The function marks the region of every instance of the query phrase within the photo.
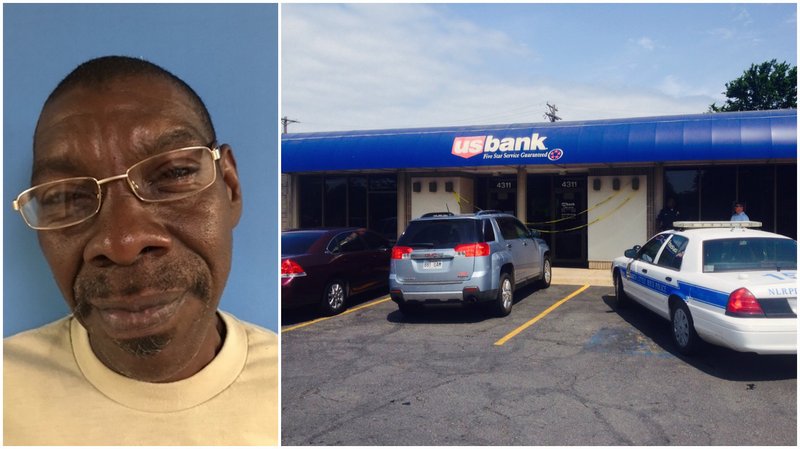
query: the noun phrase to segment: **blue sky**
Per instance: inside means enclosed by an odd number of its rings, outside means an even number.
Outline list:
[[[741,75],[752,64],[774,59],[796,65],[797,45],[796,4],[729,4],[413,4],[282,5],[282,114],[302,123],[289,125],[292,132],[531,122],[544,121],[545,102],[555,103],[565,121],[707,112],[708,104],[724,102],[725,83]]]
[[[4,4],[3,9],[3,213],[4,336],[62,317],[67,310],[38,246],[35,232],[27,228],[18,214],[11,209],[10,203],[20,191],[29,187],[33,130],[43,102],[58,82],[79,64],[93,57],[114,54],[142,57],[162,66],[183,79],[202,97],[211,114],[220,141],[231,145],[237,160],[244,202],[242,219],[234,232],[234,256],[232,269],[220,307],[246,320],[277,331],[278,321],[278,254],[275,245],[278,233],[278,43],[278,8],[276,4],[202,5]]]

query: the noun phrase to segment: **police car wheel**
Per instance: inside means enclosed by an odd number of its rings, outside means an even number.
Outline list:
[[[341,313],[345,308],[345,304],[347,296],[345,284],[339,280],[334,280],[327,284],[323,292],[323,296],[321,306],[323,313],[327,315],[335,315]]]
[[[624,287],[622,283],[621,275],[617,271],[614,276],[615,298],[615,307],[619,308],[623,308],[628,304],[629,300],[627,295],[624,290]]]
[[[500,317],[509,315],[513,306],[513,295],[514,291],[513,282],[510,275],[506,273],[502,273],[499,280],[499,285],[497,297],[494,304],[495,314]]]
[[[671,320],[672,338],[680,353],[687,355],[693,354],[696,350],[699,343],[699,338],[694,327],[692,318],[688,308],[683,301],[678,301],[671,311]]]

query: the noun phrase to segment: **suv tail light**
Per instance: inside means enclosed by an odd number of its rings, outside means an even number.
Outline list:
[[[281,278],[290,278],[306,276],[304,269],[296,262],[290,259],[284,259],[281,264]]]
[[[466,257],[481,257],[490,255],[490,248],[488,243],[471,243],[458,245],[454,248],[455,253],[459,253]]]
[[[758,316],[766,316],[754,295],[747,288],[741,288],[734,291],[730,294],[726,309],[726,315],[733,316],[747,317]]]
[[[391,258],[397,260],[405,258],[409,258],[411,256],[404,256],[411,253],[414,250],[410,247],[400,246],[395,246],[392,250]]]

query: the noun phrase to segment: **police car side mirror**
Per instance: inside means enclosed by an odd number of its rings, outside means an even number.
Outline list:
[[[633,248],[629,249],[624,252],[624,256],[630,258],[635,258],[641,247],[640,245],[635,245]]]

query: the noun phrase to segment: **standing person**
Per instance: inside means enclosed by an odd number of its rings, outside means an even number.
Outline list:
[[[53,90],[41,110],[34,134],[31,186],[18,195],[13,205],[27,225],[37,231],[39,243],[58,286],[72,314],[47,325],[4,339],[4,443],[10,445],[278,445],[278,338],[273,333],[217,309],[231,268],[233,232],[242,214],[242,190],[231,146],[218,143],[209,113],[199,96],[182,80],[155,64],[135,58],[108,55],[80,64]]]
[[[676,206],[675,199],[670,197],[667,201],[665,206],[662,208],[657,217],[658,227],[659,225],[659,231],[663,231],[673,229],[673,222],[679,219],[680,213]]]
[[[730,221],[750,221],[750,219],[745,212],[745,206],[746,206],[744,202],[737,201],[734,203],[733,214],[730,219]]]

